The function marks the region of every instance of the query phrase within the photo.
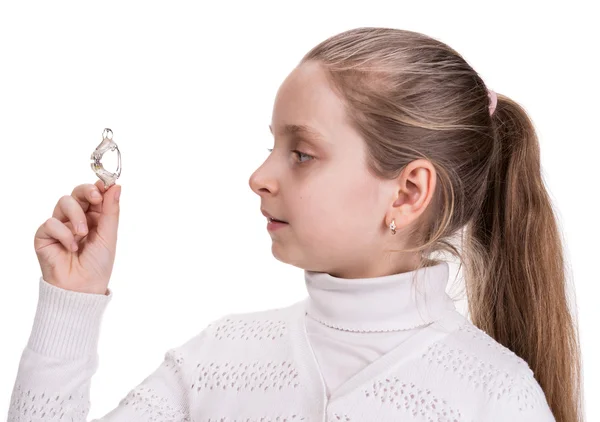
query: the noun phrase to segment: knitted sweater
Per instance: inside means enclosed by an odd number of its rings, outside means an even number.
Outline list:
[[[449,264],[442,263],[421,270],[368,279],[342,279],[323,273],[304,271],[308,296],[288,306],[256,312],[227,314],[215,320],[185,343],[166,351],[163,362],[98,422],[172,421],[217,422],[367,422],[416,421],[439,422],[521,421],[536,422],[554,420],[543,393],[527,363],[472,324],[458,312],[445,292]],[[40,278],[38,305],[30,337],[22,355],[10,404],[8,421],[86,421],[90,408],[89,395],[91,379],[98,366],[97,343],[103,312],[113,296],[79,293],[61,289]],[[417,289],[412,283],[412,276],[417,276]]]

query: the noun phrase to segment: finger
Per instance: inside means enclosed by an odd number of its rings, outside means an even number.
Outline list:
[[[99,218],[102,212],[103,203],[104,199],[104,193],[103,182],[99,179],[97,183],[80,185],[82,190],[81,195],[82,198],[87,198],[87,200],[90,204],[86,212],[89,227],[96,227]],[[94,192],[100,194],[100,199],[96,196],[92,196]]]
[[[53,212],[52,217],[63,223],[67,221],[70,221],[74,230],[74,234],[78,234],[82,235],[88,232],[88,227],[86,215],[79,202],[72,195],[66,195],[60,198]]]
[[[73,235],[68,227],[56,218],[52,217],[39,227],[35,237],[35,249],[37,250],[42,246],[46,246],[49,244],[44,240],[56,240],[62,244],[68,251],[74,251],[78,248]]]
[[[103,195],[106,192],[107,188],[106,189],[103,181],[99,179],[94,184],[100,191]]]
[[[80,189],[77,196],[81,198],[87,198],[87,200],[90,204],[88,209],[85,211],[88,219],[88,225],[91,227],[96,227],[99,219],[102,213],[104,197],[106,190],[103,180],[98,180],[93,184],[84,184],[77,187]],[[100,194],[100,200],[99,198],[92,196],[94,191]]]
[[[90,207],[90,205],[93,206],[97,204],[101,204],[102,200],[102,195],[97,187],[93,184],[83,184],[75,187],[71,194],[72,197],[76,200],[83,211],[87,212]],[[101,210],[101,206],[97,210],[99,213]],[[99,196],[94,196],[94,193],[99,194]],[[66,220],[61,220],[64,222]]]
[[[105,240],[110,245],[112,249],[116,248],[118,225],[119,221],[120,207],[119,202],[116,198],[116,193],[121,191],[121,185],[114,184],[103,192],[104,198],[102,204],[102,211],[99,216],[96,230],[99,236]]]
[[[91,186],[93,186],[99,191],[102,196],[103,200],[105,195],[105,194],[113,185],[109,186],[111,187],[106,188],[103,181],[102,180],[98,180]],[[93,210],[99,212],[97,213],[101,213],[103,208],[102,203],[100,202],[93,207]]]
[[[86,231],[77,231],[77,233],[81,234],[89,231],[89,219],[95,224],[97,219],[97,214],[101,213],[103,197],[100,189],[93,183],[77,185],[72,192],[71,196],[76,201],[86,217],[83,221],[79,221],[75,222],[65,211],[61,210],[61,207],[58,203],[52,216],[64,223],[71,221],[74,228],[76,229],[78,223],[83,222],[86,227]],[[80,214],[78,218],[82,218]]]
[[[103,194],[103,189],[96,184],[86,183],[88,184],[82,184],[75,187],[71,194],[79,203],[82,209],[86,212],[89,210],[97,212],[101,212],[102,208]],[[104,186],[100,180],[100,186]]]

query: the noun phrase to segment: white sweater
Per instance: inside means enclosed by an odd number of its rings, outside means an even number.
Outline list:
[[[414,421],[441,422],[520,421],[537,422],[554,420],[543,393],[527,363],[472,324],[458,312],[445,292],[448,275],[448,263],[441,263],[418,271],[418,294],[410,283],[415,271],[367,279],[340,279],[325,273],[304,271],[308,297],[289,306],[257,312],[225,315],[209,324],[206,328],[183,344],[167,351],[163,362],[98,422],[173,421],[216,422],[381,422]],[[86,421],[90,408],[89,395],[91,379],[98,366],[97,344],[102,315],[112,296],[80,293],[60,289],[40,278],[38,305],[30,338],[22,355],[10,404],[8,421]]]

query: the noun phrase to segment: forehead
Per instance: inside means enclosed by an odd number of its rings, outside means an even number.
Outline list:
[[[343,102],[331,88],[325,72],[317,62],[308,62],[300,65],[293,70],[284,81],[278,91],[275,99],[272,118],[272,129],[275,134],[282,134],[287,124],[306,125],[314,128],[326,137],[334,137],[336,130],[345,122],[345,112]]]

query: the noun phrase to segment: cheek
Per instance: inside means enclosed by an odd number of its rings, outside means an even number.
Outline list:
[[[378,219],[377,214],[380,207],[380,199],[376,188],[372,182],[356,177],[352,179],[346,179],[344,183],[340,183],[339,179],[333,180],[323,180],[309,188],[305,189],[298,195],[295,207],[301,224],[302,236],[306,238],[310,237],[315,242],[325,242],[329,244],[336,239],[348,240],[366,236],[375,231]],[[383,222],[383,213],[380,218]]]
[[[350,215],[354,215],[354,219],[365,220],[372,220],[374,216],[378,213],[381,206],[380,183],[367,174],[360,173],[348,181],[348,183],[338,189],[337,194],[337,202],[347,210],[351,210]]]

